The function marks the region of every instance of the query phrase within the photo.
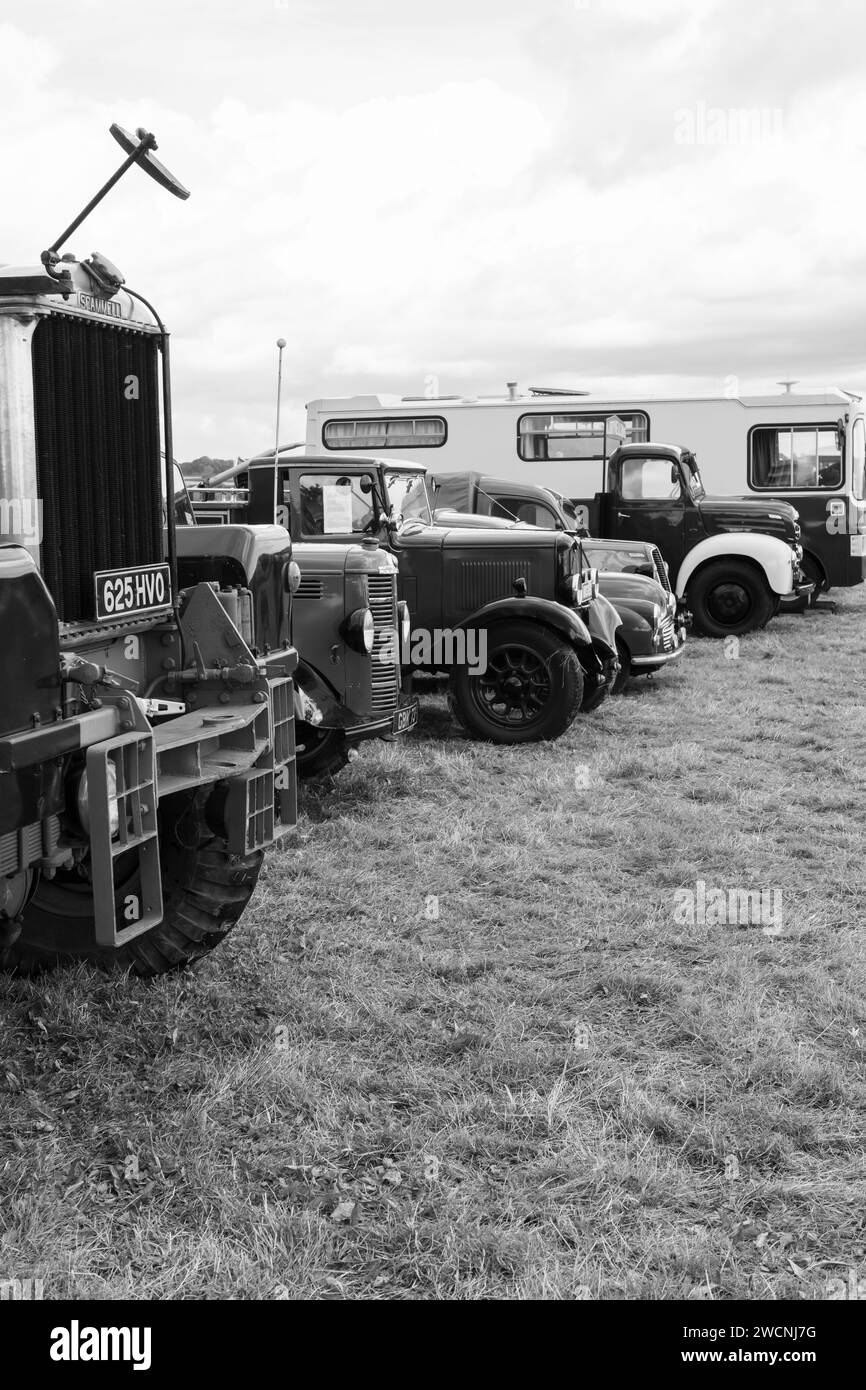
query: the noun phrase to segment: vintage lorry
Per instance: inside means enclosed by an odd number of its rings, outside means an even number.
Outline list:
[[[617,675],[616,634],[620,619],[611,605],[597,595],[597,577],[584,565],[580,541],[575,537],[543,532],[522,534],[435,526],[423,467],[391,459],[342,455],[336,468],[332,459],[286,449],[278,453],[276,487],[278,513],[299,545],[347,543],[374,536],[397,557],[401,598],[409,605],[413,635],[403,651],[403,665],[414,670],[448,673],[451,709],[472,736],[504,744],[554,738],[565,732],[580,709],[593,709],[607,694]],[[269,519],[274,516],[275,460],[273,452],[252,458],[234,469],[232,516]],[[219,496],[205,490],[203,497],[219,503]]]
[[[418,719],[418,701],[408,690],[398,660],[382,659],[400,651],[409,634],[408,606],[397,597],[397,561],[369,535],[359,544],[297,545],[292,551],[301,573],[292,608],[292,640],[298,651],[298,663],[294,678],[296,689],[296,759],[298,774],[302,779],[335,774],[349,761],[350,751],[367,738],[392,738],[413,729]],[[175,504],[179,523],[213,532],[214,556],[219,554],[220,526],[229,521],[225,500],[191,502],[184,478],[177,469]]]
[[[620,694],[631,677],[652,674],[683,655],[689,615],[683,611],[671,589],[667,568],[658,549],[644,542],[631,542],[632,556],[623,555],[622,544],[587,537],[568,501],[536,485],[516,483],[472,471],[434,475],[429,479],[434,505],[434,518],[441,523],[493,526],[528,525],[581,534],[584,553],[592,567],[598,570],[599,593],[613,604],[622,621],[616,639],[620,668],[611,693]]]
[[[647,418],[639,411],[618,417],[566,392],[533,390],[528,399],[517,396],[515,387],[510,397],[406,399],[378,396],[313,400],[307,407],[307,446],[338,457],[363,447],[387,457],[388,448],[401,458],[425,463],[435,474],[471,469],[557,488],[574,501],[589,532],[608,539],[639,539],[658,545],[669,567],[676,593],[693,613],[695,630],[707,636],[725,637],[763,626],[783,602],[794,606],[807,600],[816,586],[800,570],[803,557],[797,512],[789,502],[772,496],[712,496],[705,491],[695,456],[687,447],[649,442]]]
[[[187,193],[153,157],[154,137],[111,127],[128,159],[35,266],[0,267],[0,495],[4,504],[0,542],[0,641],[5,659],[0,705],[0,964],[27,973],[70,959],[154,975],[211,951],[237,922],[253,892],[265,851],[297,821],[293,678],[298,656],[290,641],[292,591],[299,578],[285,529],[272,524],[197,529],[176,527],[171,492],[171,413],[169,337],[155,310],[102,255],[60,258],[59,247],[126,169],[136,163],[182,198]]]

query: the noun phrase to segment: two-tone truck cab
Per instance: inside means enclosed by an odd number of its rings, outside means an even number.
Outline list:
[[[672,444],[621,444],[608,458],[604,490],[591,497],[572,499],[590,531],[608,539],[650,541],[657,545],[671,573],[677,595],[687,603],[699,633],[716,637],[739,634],[764,626],[782,602],[807,597],[813,590],[798,567],[802,556],[796,512],[788,503],[729,497],[711,497],[706,494],[695,457],[689,450]]]
[[[616,612],[596,594],[596,577],[584,569],[578,539],[554,533],[498,533],[434,525],[423,466],[342,453],[339,460],[285,450],[279,456],[277,488],[281,516],[299,545],[351,542],[374,536],[398,559],[400,594],[411,614],[412,636],[403,649],[403,664],[415,671],[443,671],[450,674],[452,709],[472,735],[500,742],[518,742],[559,736],[579,711],[600,703],[616,676]],[[270,453],[247,462],[249,517],[273,516],[274,458]]]

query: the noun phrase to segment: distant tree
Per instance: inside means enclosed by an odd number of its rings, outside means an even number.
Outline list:
[[[206,479],[213,474],[234,465],[235,459],[213,458],[209,456],[201,456],[193,460],[182,463],[181,468],[185,478]]]

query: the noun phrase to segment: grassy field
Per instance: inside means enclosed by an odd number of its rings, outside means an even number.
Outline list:
[[[863,902],[866,745],[866,594],[842,594],[837,612],[782,618],[726,655],[724,644],[692,640],[682,663],[576,723],[557,745],[501,750],[457,738],[440,695],[425,698],[421,730],[402,745],[369,744],[337,781],[304,794],[298,833],[268,859],[253,906],[223,948],[193,970],[151,984],[77,969],[34,981],[0,980],[0,1278],[43,1278],[46,1297],[239,1298],[818,1298],[833,1279],[865,1278]],[[777,891],[782,912],[768,925],[683,920],[676,894],[710,888]]]

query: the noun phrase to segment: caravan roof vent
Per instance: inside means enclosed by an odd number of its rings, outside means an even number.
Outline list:
[[[570,397],[587,396],[591,394],[589,391],[569,388],[559,388],[529,387],[529,395],[536,396]]]

